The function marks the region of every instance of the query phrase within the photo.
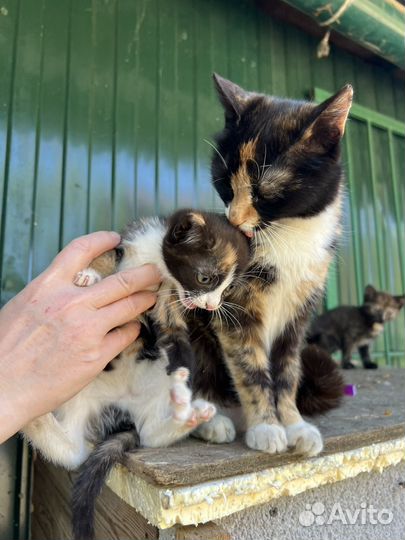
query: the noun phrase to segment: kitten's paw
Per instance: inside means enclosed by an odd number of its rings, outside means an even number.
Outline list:
[[[236,434],[235,428],[232,421],[226,416],[218,414],[210,421],[199,426],[193,433],[193,435],[206,441],[219,444],[232,442],[235,438]]]
[[[247,430],[245,439],[247,446],[253,449],[263,451],[271,454],[284,452],[287,448],[287,439],[285,431],[282,426],[274,424],[265,424],[263,423],[250,428]]]
[[[95,270],[91,268],[86,268],[75,275],[73,282],[76,286],[83,287],[87,287],[92,285],[98,282],[102,279],[99,273]]]
[[[378,364],[374,362],[371,361],[369,362],[364,363],[364,368],[367,369],[378,369]]]
[[[191,427],[196,427],[212,420],[216,413],[216,407],[212,404],[202,399],[198,399],[193,401],[191,405],[193,410],[192,414],[187,423]]]
[[[189,376],[189,370],[186,368],[179,368],[171,374],[172,382],[170,390],[170,402],[172,409],[172,415],[174,420],[180,423],[184,423],[189,420],[193,413],[193,409],[191,404],[192,396],[191,390],[188,386],[187,383]]]
[[[313,425],[304,421],[285,427],[289,447],[293,447],[298,453],[310,456],[315,456],[321,452],[323,448],[323,442],[322,437],[318,429]]]
[[[345,369],[356,369],[356,367],[353,363],[349,361],[350,362],[346,362],[342,364],[342,368]]]

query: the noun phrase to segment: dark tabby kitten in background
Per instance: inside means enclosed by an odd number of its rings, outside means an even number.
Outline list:
[[[238,286],[229,292],[228,301],[238,307],[238,324],[213,318],[208,326],[195,318],[188,323],[193,326],[194,348],[199,365],[193,381],[203,395],[221,404],[241,403],[245,422],[246,442],[249,447],[271,453],[286,451],[288,446],[308,455],[317,455],[323,448],[322,438],[317,428],[303,419],[296,402],[301,375],[302,350],[307,322],[318,299],[322,295],[328,270],[339,235],[343,176],[340,155],[340,143],[352,101],[352,87],[348,85],[321,104],[277,98],[244,90],[232,82],[214,74],[215,85],[225,112],[225,127],[216,139],[217,146],[212,163],[213,184],[225,204],[227,218],[252,240],[252,254],[249,269]],[[235,435],[233,423],[224,415],[217,415],[211,421],[197,429],[198,435],[206,440],[220,442],[231,441]],[[340,396],[342,382],[330,365],[330,373],[324,379],[326,393],[318,404],[318,412],[328,409]],[[304,354],[316,372],[319,349],[313,348]]]
[[[351,356],[355,348],[357,348],[365,369],[375,369],[379,366],[370,359],[370,344],[384,331],[384,323],[395,319],[405,303],[405,296],[392,296],[391,294],[376,290],[373,286],[369,285],[365,288],[363,306],[341,306],[326,312],[314,319],[309,330],[307,338],[308,343],[315,344],[331,353],[342,351],[342,368],[349,369],[357,367],[351,361]]]

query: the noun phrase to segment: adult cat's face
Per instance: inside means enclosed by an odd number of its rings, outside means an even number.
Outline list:
[[[231,82],[214,74],[215,85],[225,112],[225,128],[216,138],[218,151],[213,155],[212,172],[214,186],[225,204],[227,215],[232,224],[240,228],[247,236],[252,236],[256,228],[284,218],[315,216],[336,199],[341,179],[339,145],[352,101],[352,86],[346,86],[334,96],[318,106],[311,103],[286,100],[247,92]]]

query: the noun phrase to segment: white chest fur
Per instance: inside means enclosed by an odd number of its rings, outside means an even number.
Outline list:
[[[332,257],[330,249],[330,245],[339,233],[340,207],[340,198],[317,216],[306,218],[290,218],[281,220],[268,228],[264,234],[258,234],[257,245],[254,260],[257,265],[272,266],[276,267],[277,277],[275,283],[271,286],[268,299],[265,328],[265,340],[269,351],[273,341],[283,330],[288,322],[293,320],[300,312],[305,303],[310,300],[316,292],[323,289]]]

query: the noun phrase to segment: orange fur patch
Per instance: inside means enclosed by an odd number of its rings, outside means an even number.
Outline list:
[[[251,189],[251,179],[248,173],[247,166],[248,160],[255,160],[255,154],[257,139],[255,139],[243,144],[240,149],[240,159],[241,163],[238,170],[231,178],[231,185],[233,190],[234,196],[230,206],[229,219],[233,225],[238,226],[242,224],[246,224],[253,227],[260,222],[260,217],[252,204]]]

